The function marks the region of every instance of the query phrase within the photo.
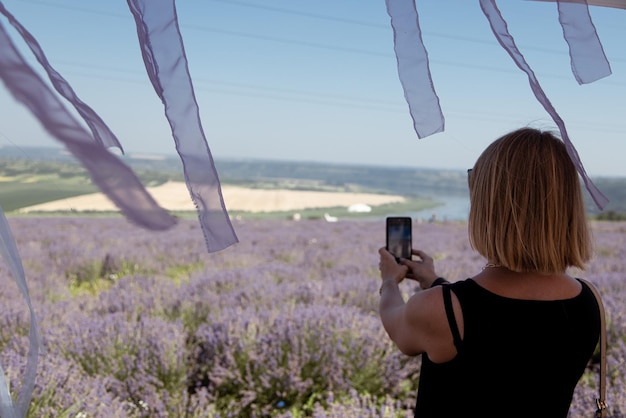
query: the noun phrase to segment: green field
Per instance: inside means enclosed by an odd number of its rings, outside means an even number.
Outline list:
[[[97,192],[97,188],[91,184],[74,183],[60,180],[56,181],[46,180],[47,181],[33,182],[8,181],[0,182],[0,202],[5,212],[11,212],[21,208],[56,200]],[[68,211],[72,210],[68,206]]]
[[[408,213],[436,207],[440,196],[458,196],[467,194],[467,181],[465,172],[444,170],[354,166],[316,163],[257,161],[215,161],[222,184],[265,189],[281,189],[393,194],[403,196],[408,200],[401,204],[377,206],[370,213],[348,213],[343,207],[311,209],[298,211],[302,219],[321,218],[325,213],[342,218],[359,218],[376,217],[389,213]],[[29,150],[30,160],[16,155],[0,157],[0,204],[5,212],[15,215],[19,208],[98,191],[85,169],[69,157],[50,150],[41,150],[39,154]],[[592,217],[608,220],[626,219],[626,178],[598,178],[593,181],[611,201],[601,213],[585,191],[588,214]],[[173,156],[162,160],[125,160],[146,187],[159,185],[167,181],[183,181],[181,161]],[[269,213],[257,213],[229,211],[230,216],[249,219],[290,218],[296,211]],[[181,217],[196,217],[195,210],[185,213],[174,213]],[[108,214],[83,212],[81,215],[104,216]],[[72,208],[68,208],[67,213],[73,213]]]
[[[24,207],[98,191],[91,181],[83,168],[77,165],[51,162],[7,159],[0,161],[0,203],[5,212],[11,212]]]
[[[372,211],[364,213],[348,212],[345,206],[318,208],[313,208],[301,210],[280,211],[274,212],[252,212],[232,210],[228,211],[230,217],[240,219],[293,219],[297,213],[301,219],[323,219],[325,213],[342,220],[349,219],[353,220],[384,217],[390,214],[404,214],[423,210],[433,208],[440,205],[439,203],[428,199],[411,198],[403,202],[376,206],[372,206]],[[192,218],[197,218],[196,212],[184,212],[172,211],[173,215],[183,219]]]
[[[87,172],[77,164],[54,161],[0,160],[0,204],[5,212],[15,215],[18,209],[34,205],[100,191],[91,182]],[[291,218],[297,213],[303,219],[322,219],[325,213],[344,219],[359,219],[384,216],[390,213],[405,213],[414,212],[435,207],[440,204],[430,199],[411,196],[404,202],[377,206],[373,206],[371,212],[363,213],[350,213],[342,206],[278,212],[264,212],[258,213],[239,211],[229,211],[229,216],[247,219],[284,219]],[[381,192],[361,185],[349,184],[333,184],[320,180],[277,178],[258,178],[249,180],[235,179],[228,179],[222,182],[227,185],[233,183],[247,187],[268,189],[277,188],[285,189],[348,192]],[[145,170],[135,170],[145,186],[153,186],[169,180],[181,180],[173,173]],[[61,216],[69,214],[77,215],[69,206],[65,212],[33,212],[19,216]],[[120,216],[115,212],[80,212],[85,216]],[[173,212],[175,216],[182,218],[197,217],[195,210],[190,212]]]

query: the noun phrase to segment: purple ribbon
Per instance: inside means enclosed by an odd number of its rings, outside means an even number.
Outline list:
[[[386,0],[387,8],[394,34],[394,47],[397,60],[399,76],[414,124],[414,128],[419,138],[427,136],[444,130],[444,119],[432,81],[428,61],[428,55],[422,40],[417,11],[413,0]],[[573,0],[567,1],[547,0],[558,2],[559,18],[565,39],[569,45],[572,71],[579,84],[589,83],[611,74],[611,70],[588,11],[586,0]],[[563,121],[545,94],[534,73],[517,47],[494,0],[480,0],[481,8],[489,21],[493,32],[501,46],[506,50],[519,68],[527,74],[531,88],[535,96],[556,123],[569,155],[596,205],[602,210],[608,202],[606,196],[596,187],[587,174],[576,150],[569,137]]]
[[[399,76],[409,108],[415,130],[419,139],[444,130],[445,122],[439,103],[439,98],[435,91],[431,76],[427,51],[423,43],[419,23],[419,19],[414,0],[386,0],[387,11],[390,17],[394,35],[394,48],[397,59],[398,71]]]
[[[485,15],[489,21],[493,32],[500,44],[509,54],[518,67],[527,74],[532,91],[537,99],[554,120],[559,129],[569,155],[576,167],[593,199],[599,208],[603,209],[609,201],[595,185],[588,176],[578,154],[569,137],[563,121],[547,97],[540,85],[534,73],[517,47],[512,37],[508,31],[507,25],[500,12],[494,0],[480,0],[481,7]]]
[[[54,93],[32,69],[21,56],[1,24],[0,27],[0,77],[16,100],[24,104],[42,124],[43,128],[64,145],[90,173],[93,181],[109,199],[115,203],[129,220],[148,229],[163,230],[173,226],[176,222],[175,218],[157,204],[130,168],[96,141],[90,133],[81,126],[65,108]]]
[[[611,75],[611,69],[594,25],[591,19],[585,0],[581,0],[582,4],[562,1],[557,1],[559,14],[559,20],[563,30],[564,37],[569,46],[572,71],[578,83],[583,84],[590,83],[607,76]]]
[[[170,124],[177,151],[181,159],[188,189],[197,210],[207,247],[211,252],[223,249],[238,241],[225,207],[217,172],[202,127],[183,44],[178,24],[174,0],[127,0],[129,7],[135,19],[140,46],[148,75],[157,94],[164,104],[166,116]]]
[[[117,147],[123,152],[122,147],[117,138],[108,127],[94,111],[90,107],[80,100],[66,80],[51,66],[39,44],[36,40],[14,17],[0,1],[0,11],[9,21],[22,37],[46,72],[57,92],[70,102],[85,121],[92,132],[93,136],[97,142],[106,147]]]
[[[596,6],[608,7],[613,8],[626,9],[626,2],[623,0],[532,0],[535,1],[552,2],[569,3],[573,3],[586,4]]]
[[[17,405],[14,405],[7,379],[2,367],[0,365],[0,416],[8,418],[22,418],[26,416],[32,397],[36,376],[38,357],[40,351],[41,341],[35,314],[31,302],[22,264],[15,241],[11,233],[8,222],[0,206],[0,252],[28,306],[30,317],[29,346],[24,376],[17,400]]]

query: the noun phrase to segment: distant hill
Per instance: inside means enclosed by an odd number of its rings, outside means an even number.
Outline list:
[[[467,176],[465,170],[445,170],[399,167],[390,167],[304,162],[271,161],[265,160],[223,160],[214,161],[221,180],[224,184],[235,184],[255,187],[366,192],[373,192],[387,194],[398,194],[410,197],[425,197],[435,200],[443,196],[467,196]],[[0,176],[14,175],[17,167],[21,167],[22,173],[38,173],[54,171],[61,173],[71,173],[75,170],[82,170],[70,154],[59,148],[17,147],[5,147],[0,148],[0,170],[12,166],[10,173],[0,171]],[[130,155],[119,157],[132,167],[144,184],[155,185],[170,180],[184,181],[180,159],[176,156],[151,155],[147,154],[137,155]],[[599,177],[593,179],[602,192],[606,194],[610,201],[604,213],[626,214],[626,177],[615,178]],[[592,214],[600,213],[585,190],[588,211]]]
[[[311,162],[297,162],[254,160],[216,160],[215,164],[222,182],[228,184],[252,185],[256,187],[278,187],[321,190],[354,191],[366,191],[387,194],[399,194],[412,197],[429,197],[435,195],[467,195],[467,185],[466,172],[460,171],[331,164]],[[163,182],[167,180],[184,180],[181,162],[177,156],[129,155],[119,157],[134,170],[142,180],[150,178]],[[77,165],[73,157],[63,150],[54,148],[24,148],[2,147],[0,151],[0,161],[23,161],[22,170],[39,172],[50,163]],[[35,163],[44,163],[35,169]],[[58,166],[60,170],[72,170]]]
[[[626,178],[620,177],[615,178],[603,177],[598,178],[593,178],[593,180],[596,185],[608,198],[609,202],[606,208],[601,212],[598,209],[588,194],[586,195],[587,209],[589,213],[596,215],[602,213],[604,215],[603,218],[611,220],[626,220]]]

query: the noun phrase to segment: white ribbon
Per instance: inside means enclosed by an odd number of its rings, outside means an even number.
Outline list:
[[[0,251],[20,291],[25,299],[29,309],[30,315],[29,347],[26,368],[22,384],[18,397],[17,405],[15,405],[11,396],[9,385],[4,370],[0,364],[0,414],[2,418],[24,418],[28,410],[34,388],[40,345],[40,337],[37,322],[30,298],[23,268],[16,244],[12,234],[7,220],[0,206]]]

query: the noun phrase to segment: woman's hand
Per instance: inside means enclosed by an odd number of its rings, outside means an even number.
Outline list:
[[[409,267],[407,265],[399,264],[398,263],[393,255],[384,247],[379,249],[380,259],[379,267],[381,274],[381,278],[383,281],[389,279],[394,279],[396,283],[400,283],[406,276],[409,271]]]
[[[406,275],[407,278],[415,280],[419,282],[422,289],[426,289],[431,287],[433,282],[438,278],[437,274],[435,273],[434,262],[433,258],[421,250],[412,250],[412,254],[418,256],[419,260],[400,259],[400,263],[410,269]]]

